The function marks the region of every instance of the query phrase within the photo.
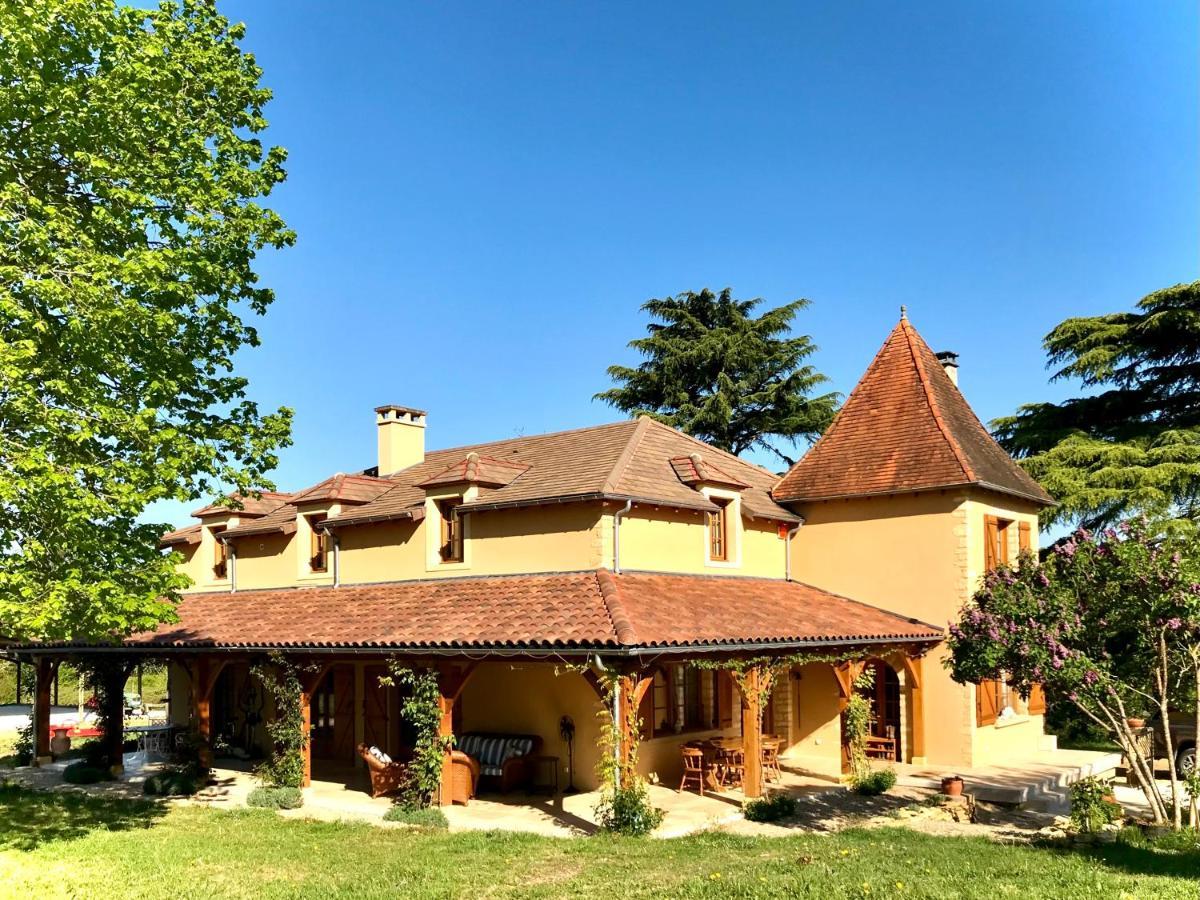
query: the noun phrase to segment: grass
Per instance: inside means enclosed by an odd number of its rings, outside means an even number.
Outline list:
[[[417,827],[436,829],[448,829],[448,821],[440,808],[408,808],[401,806],[394,806],[387,811],[384,817],[386,821],[403,823]]]
[[[454,897],[817,897],[827,900],[855,897],[978,898],[1196,898],[1200,853],[1168,854],[1146,848],[1115,845],[1073,851],[994,844],[980,839],[939,838],[900,829],[856,830],[838,834],[756,839],[714,833],[672,840],[599,837],[570,840],[498,833],[453,833],[286,819],[264,810],[220,811],[196,807],[31,792],[0,787],[0,893],[4,896],[107,897],[115,884],[127,898]]]

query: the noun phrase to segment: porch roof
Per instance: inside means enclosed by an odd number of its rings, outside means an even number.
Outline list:
[[[178,622],[127,638],[119,647],[146,651],[196,649],[463,652],[497,651],[634,653],[671,651],[728,652],[765,647],[781,650],[882,642],[929,645],[944,637],[940,628],[800,583],[774,579],[633,572],[620,574],[599,570],[507,576],[445,578],[376,584],[188,594],[178,606]],[[29,652],[53,648],[88,650],[115,646],[75,642],[26,644],[14,649]]]

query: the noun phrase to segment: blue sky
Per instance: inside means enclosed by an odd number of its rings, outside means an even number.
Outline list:
[[[611,421],[620,414],[590,398],[608,385],[605,366],[637,359],[624,345],[645,329],[639,306],[648,298],[709,286],[778,304],[803,296],[814,303],[797,323],[821,347],[813,362],[847,392],[895,323],[901,303],[932,347],[961,352],[961,387],[985,421],[1029,401],[1062,396],[1066,386],[1048,386],[1040,340],[1063,317],[1124,309],[1153,289],[1196,278],[1200,243],[1197,10],[1193,2],[692,3],[392,3],[225,0],[221,10],[249,27],[244,46],[256,55],[275,94],[267,139],[290,150],[289,177],[272,201],[300,237],[294,249],[261,258],[260,271],[278,299],[260,326],[263,346],[237,359],[259,403],[294,407],[296,445],[285,452],[276,482],[292,489],[374,462],[373,406],[392,401],[429,409],[428,445],[436,447]],[[155,514],[182,523],[187,507],[170,505]]]

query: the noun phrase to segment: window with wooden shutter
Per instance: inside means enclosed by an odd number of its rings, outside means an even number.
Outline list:
[[[1029,522],[1023,521],[1018,524],[1019,550],[1022,552],[1030,552],[1032,548],[1031,539],[1031,527]]]
[[[654,683],[644,692],[638,709],[639,727],[639,732],[643,741],[654,737],[655,724],[655,687],[658,677],[656,672]]]
[[[731,674],[725,670],[717,670],[716,675],[718,706],[717,724],[719,728],[732,728],[734,717],[734,683]]]
[[[1027,703],[1027,712],[1030,714],[1044,714],[1046,707],[1045,698],[1043,689],[1040,684],[1033,684],[1030,693]]]
[[[727,561],[729,557],[728,538],[728,517],[729,501],[721,498],[709,498],[720,509],[707,513],[709,538],[710,545],[709,550],[710,561]]]
[[[310,570],[315,573],[327,572],[328,560],[328,552],[329,534],[319,529],[320,524],[327,518],[324,514],[308,516],[308,521],[310,528]]]
[[[211,533],[214,539],[214,557],[213,568],[214,578],[223,579],[227,577],[228,569],[229,550],[228,545],[220,538],[226,529],[223,525],[211,528]]]
[[[461,498],[451,498],[438,501],[437,505],[441,522],[440,548],[439,552],[441,560],[446,563],[463,561],[462,520],[457,512],[457,508],[462,502]]]
[[[988,679],[976,684],[976,694],[977,708],[976,725],[981,726],[993,724],[997,719],[1002,706],[1001,697],[1003,682],[996,679]]]
[[[985,516],[984,523],[985,549],[985,571],[990,571],[1001,565],[1007,564],[1009,560],[1008,545],[1008,529],[1012,522],[993,516]]]

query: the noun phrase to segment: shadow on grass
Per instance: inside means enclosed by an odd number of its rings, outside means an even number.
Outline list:
[[[168,811],[165,806],[149,801],[91,797],[77,793],[53,793],[28,790],[14,785],[0,785],[0,850],[33,850],[46,843],[79,839],[96,830],[122,831],[148,828]]]
[[[1066,853],[1074,853],[1088,858],[1105,867],[1135,875],[1154,875],[1162,877],[1185,878],[1196,881],[1200,893],[1200,851],[1166,851],[1117,843],[1116,844],[1059,851]]]

